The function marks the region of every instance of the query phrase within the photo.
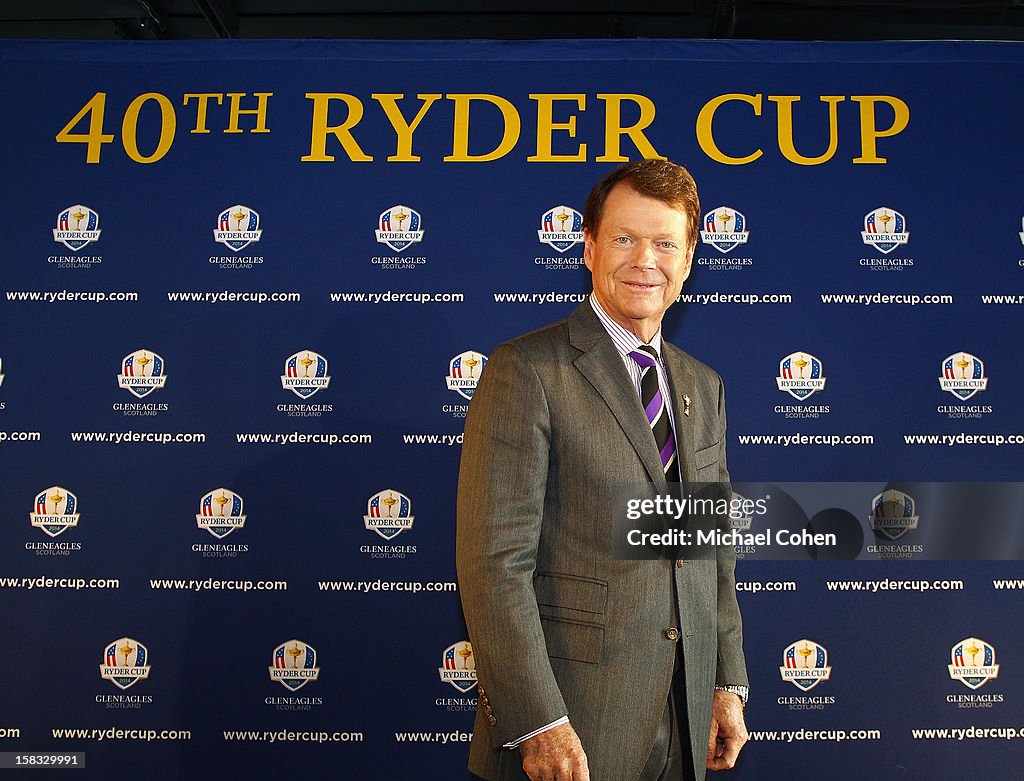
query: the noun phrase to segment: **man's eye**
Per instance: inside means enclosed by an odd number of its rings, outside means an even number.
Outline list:
[[[619,236],[614,239],[614,241],[619,244],[625,244],[629,243],[629,237],[625,236]]]

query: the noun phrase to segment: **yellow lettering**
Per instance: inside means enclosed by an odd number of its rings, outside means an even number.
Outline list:
[[[342,93],[306,93],[306,98],[313,101],[312,123],[310,153],[301,157],[302,162],[334,162],[335,156],[327,154],[326,149],[327,135],[332,134],[339,141],[349,158],[354,161],[372,161],[372,156],[366,155],[355,140],[350,131],[363,117],[363,105],[355,96]],[[332,100],[341,100],[347,105],[348,113],[343,123],[339,125],[328,125],[329,106]]]
[[[114,135],[102,133],[106,94],[98,91],[56,135],[55,140],[59,143],[85,143],[87,151],[86,162],[90,164],[99,164],[102,144],[113,142]],[[89,114],[89,127],[87,133],[76,133],[71,131]]]
[[[126,109],[122,124],[122,143],[129,158],[138,163],[148,164],[156,162],[163,158],[171,146],[176,130],[176,117],[173,106],[167,97],[158,93],[145,93],[134,99]],[[155,151],[148,157],[141,154],[137,145],[137,127],[139,114],[142,106],[149,100],[156,100],[161,112],[160,134]]]
[[[820,100],[828,104],[829,110],[829,144],[827,150],[819,157],[805,157],[795,150],[793,134],[793,104],[801,100],[800,96],[768,96],[768,100],[776,103],[778,115],[777,128],[779,149],[786,159],[800,165],[816,165],[824,163],[833,157],[838,147],[838,133],[837,110],[838,103],[845,100],[845,96],[821,96]]]
[[[714,138],[712,125],[714,116],[719,107],[728,102],[737,101],[746,103],[753,107],[755,116],[761,116],[762,110],[762,94],[751,95],[736,93],[730,93],[715,97],[704,105],[698,115],[696,126],[698,142],[701,148],[709,157],[717,162],[729,165],[739,165],[748,164],[759,158],[764,152],[759,148],[745,157],[732,157],[721,151]]]
[[[446,162],[488,162],[502,157],[512,150],[519,139],[521,124],[520,116],[511,102],[497,95],[481,94],[449,94],[445,97],[455,103],[454,112],[453,141],[452,154],[442,158]],[[503,135],[499,144],[489,153],[478,155],[470,155],[468,150],[469,142],[469,123],[470,105],[473,100],[487,102],[498,107],[501,112],[503,120]]]
[[[253,109],[240,109],[241,98],[246,97],[246,93],[226,93],[230,99],[229,112],[229,126],[223,133],[239,133],[244,132],[239,127],[239,118],[241,114],[251,114],[256,115],[256,124],[250,133],[270,133],[266,126],[267,100],[274,93],[252,93],[257,99],[257,107]]]
[[[895,136],[906,128],[909,122],[910,113],[908,105],[901,99],[890,96],[863,96],[851,96],[851,100],[859,102],[860,108],[861,155],[853,159],[853,163],[886,163],[888,159],[877,156],[876,143],[878,138]],[[875,104],[880,102],[888,104],[892,108],[894,116],[892,124],[886,130],[879,130],[876,125]]]
[[[218,105],[222,105],[223,97],[223,93],[188,93],[184,95],[183,105],[187,106],[191,99],[197,99],[197,106],[196,125],[194,129],[190,130],[190,134],[199,134],[210,133],[210,131],[206,126],[208,100],[212,98],[216,99]]]
[[[655,117],[655,103],[645,96],[637,94],[598,94],[597,97],[606,102],[605,127],[605,153],[595,159],[599,162],[624,162],[629,159],[622,155],[620,149],[621,137],[627,134],[644,159],[663,159],[646,137],[642,131],[652,123]],[[634,125],[624,128],[622,124],[621,114],[623,101],[629,101],[638,104],[640,111],[640,117]]]
[[[441,98],[441,94],[418,94],[416,98],[424,102],[411,124],[407,123],[397,104],[398,100],[404,99],[404,94],[372,94],[371,97],[379,102],[388,118],[397,135],[396,153],[387,157],[388,162],[415,162],[420,161],[421,157],[412,153],[412,135],[433,103]]]
[[[554,155],[552,149],[552,135],[555,130],[568,132],[570,138],[576,138],[576,114],[571,114],[566,122],[557,123],[553,122],[553,101],[575,101],[578,109],[585,110],[586,95],[582,94],[529,94],[530,98],[537,101],[537,153],[526,158],[528,162],[586,162],[586,144],[578,144],[576,154]]]

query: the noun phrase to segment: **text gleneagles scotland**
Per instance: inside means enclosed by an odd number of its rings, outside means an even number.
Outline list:
[[[164,159],[177,143],[223,144],[238,134],[274,134],[277,116],[294,116],[301,96],[308,114],[308,131],[291,146],[302,163],[369,162],[487,163],[514,153],[529,162],[624,162],[630,159],[663,157],[656,147],[679,133],[678,120],[666,123],[667,131],[659,130],[656,100],[641,93],[600,92],[524,93],[509,95],[459,92],[407,94],[390,92],[309,92],[284,95],[271,92],[142,92],[133,98],[109,97],[102,85],[84,105],[64,107],[56,144],[82,144],[86,164],[100,164],[104,146],[119,147],[135,163],[152,164]],[[771,95],[763,93],[725,93],[695,102],[693,126],[699,148],[709,158],[723,165],[745,165],[776,154],[795,165],[814,166],[832,161],[856,164],[886,164],[893,148],[879,150],[879,141],[900,135],[910,123],[910,108],[902,98],[888,95]],[[846,129],[856,123],[856,140],[841,146],[851,151],[839,157],[841,118]],[[730,127],[730,141],[721,147],[716,137],[716,124]],[[775,130],[775,149],[762,148],[767,129]],[[811,157],[800,152],[825,148],[823,153]],[[377,130],[385,121],[391,132]]]

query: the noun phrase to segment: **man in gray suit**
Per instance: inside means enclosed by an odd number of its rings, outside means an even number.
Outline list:
[[[594,294],[566,319],[501,345],[491,355],[473,396],[466,423],[458,491],[457,565],[463,605],[478,674],[478,709],[468,765],[475,774],[493,781],[645,781],[704,778],[705,768],[731,768],[747,736],[742,713],[748,686],[732,562],[684,560],[625,561],[612,558],[613,514],[622,509],[618,490],[627,485],[650,486],[664,494],[668,481],[727,482],[724,397],[721,379],[713,370],[661,339],[661,319],[689,274],[701,215],[695,185],[687,170],[668,161],[646,160],[616,169],[593,188],[584,212],[585,262],[592,274]]]

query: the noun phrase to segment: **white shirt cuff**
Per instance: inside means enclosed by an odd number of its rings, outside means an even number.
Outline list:
[[[521,743],[537,735],[568,722],[568,716],[566,715],[513,741],[504,744],[502,748],[511,749],[518,748]]]

